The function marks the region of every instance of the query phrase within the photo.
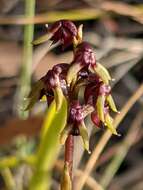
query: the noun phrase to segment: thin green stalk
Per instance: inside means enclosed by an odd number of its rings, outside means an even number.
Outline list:
[[[106,189],[115,175],[122,163],[132,145],[133,145],[137,135],[139,131],[139,127],[141,124],[143,120],[142,117],[143,114],[141,112],[135,119],[126,137],[120,145],[118,150],[113,158],[107,167],[100,181],[100,183],[102,186],[102,187]]]
[[[18,113],[19,117],[24,118],[25,118],[28,116],[28,112],[25,112],[24,109],[24,99],[28,94],[30,90],[31,82],[31,76],[32,60],[32,56],[33,50],[32,43],[31,43],[33,39],[34,30],[34,26],[33,24],[29,24],[24,27],[24,39],[23,52],[23,56],[21,72],[20,83],[18,95]],[[25,0],[25,16],[28,17],[26,18],[31,17],[29,18],[34,17],[35,11],[35,0]]]
[[[63,98],[62,106],[61,107],[59,111],[56,111],[56,104],[54,100],[53,102],[48,109],[42,129],[40,142],[37,154],[36,153],[36,158],[34,166],[34,172],[29,186],[29,190],[48,190],[50,189],[51,179],[51,170],[54,165],[60,149],[59,136],[61,132],[64,128],[66,124],[67,118],[67,102],[65,98]]]
[[[4,180],[7,190],[15,190],[16,185],[12,174],[9,168],[7,166],[5,169],[1,170],[1,174]]]

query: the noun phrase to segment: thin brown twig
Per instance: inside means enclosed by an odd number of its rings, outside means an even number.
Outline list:
[[[101,3],[100,8],[105,11],[112,11],[116,13],[117,14],[123,15],[125,16],[129,16],[141,23],[143,23],[143,19],[142,8],[137,7],[123,3],[119,2],[108,1],[104,1],[104,3]]]
[[[128,133],[124,139],[120,144],[118,148],[116,153],[111,161],[108,165],[103,174],[103,175],[100,180],[100,185],[101,183],[104,188],[107,188],[114,176],[118,170],[120,166],[130,149],[133,145],[135,143],[136,139],[139,134],[141,130],[140,126],[141,126],[143,119],[143,114],[142,109],[135,117],[135,118],[132,123],[128,132]]]
[[[98,167],[104,164],[112,158],[115,153],[116,155],[116,151],[117,152],[119,147],[119,143],[117,144],[116,144],[111,147],[102,155],[101,156],[96,165],[96,167]],[[134,141],[132,145],[132,146],[139,142],[142,138],[143,137],[143,133],[141,132],[140,132]]]
[[[79,180],[76,188],[79,190],[81,190],[85,183],[87,178],[91,172],[94,167],[95,170],[95,165],[98,159],[104,148],[108,142],[112,135],[110,131],[108,129],[102,136],[99,142],[95,148],[90,158],[87,163],[83,172],[83,174]],[[122,109],[120,114],[117,115],[115,119],[114,124],[115,128],[119,127],[118,126],[130,109],[135,103],[143,94],[143,84],[141,84],[139,88],[137,90],[128,101]]]

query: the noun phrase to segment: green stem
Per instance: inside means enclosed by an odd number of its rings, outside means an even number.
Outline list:
[[[1,169],[1,174],[4,180],[7,190],[14,190],[16,186],[13,176],[9,168],[8,167],[6,168],[2,170]]]
[[[19,117],[24,118],[25,118],[28,116],[28,112],[23,111],[24,109],[24,99],[28,94],[30,90],[31,82],[31,75],[32,61],[32,57],[33,49],[32,45],[34,30],[34,26],[33,24],[29,24],[24,27],[24,38],[23,55],[23,59],[21,71],[20,85],[18,95],[18,105],[19,103],[18,109],[18,113]],[[25,16],[28,17],[34,17],[35,11],[35,0],[25,0]]]

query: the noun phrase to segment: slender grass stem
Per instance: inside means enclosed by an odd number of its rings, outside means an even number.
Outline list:
[[[33,39],[34,30],[34,26],[33,24],[29,24],[24,27],[24,37],[23,54],[23,58],[22,62],[21,71],[20,81],[18,93],[18,113],[19,117],[24,118],[25,118],[28,116],[28,112],[23,111],[24,109],[24,99],[28,94],[30,90],[31,82],[31,74],[32,62],[32,58],[33,48],[31,43]],[[27,18],[30,17],[34,17],[35,11],[35,0],[25,0],[25,15]]]

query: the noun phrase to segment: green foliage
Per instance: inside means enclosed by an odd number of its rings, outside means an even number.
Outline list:
[[[67,102],[65,98],[63,98],[62,106],[58,112],[56,110],[56,105],[55,101],[52,102],[46,115],[45,120],[41,134],[40,144],[39,147],[35,164],[35,169],[34,174],[32,178],[29,190],[47,190],[50,184],[50,180],[48,181],[50,177],[50,173],[51,169],[53,166],[60,148],[59,137],[60,133],[63,129],[65,126],[67,119]]]

